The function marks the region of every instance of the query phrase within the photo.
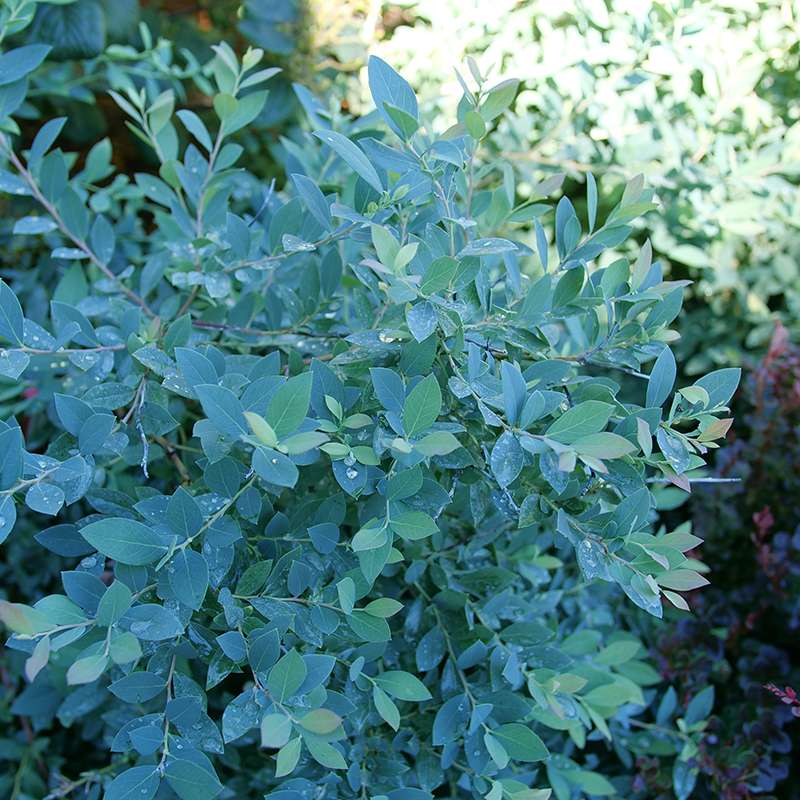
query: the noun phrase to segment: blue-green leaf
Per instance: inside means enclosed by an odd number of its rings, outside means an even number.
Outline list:
[[[22,310],[19,301],[5,282],[0,279],[0,336],[15,344],[22,344],[24,333],[23,325],[24,319]]]
[[[665,402],[673,388],[677,371],[675,359],[669,347],[665,346],[662,350],[655,362],[648,381],[646,396],[646,407],[659,407]]]
[[[10,84],[21,79],[37,68],[44,60],[51,49],[50,45],[40,44],[32,44],[9,50],[0,56],[0,85]]]
[[[219,794],[223,788],[209,759],[197,750],[176,758],[170,758],[167,762],[164,774],[167,782],[177,796],[183,800],[211,800]]]
[[[358,175],[379,193],[383,191],[383,186],[377,171],[364,154],[356,145],[343,135],[329,130],[319,130],[314,132],[314,135],[336,152],[353,170]]]
[[[521,471],[524,463],[524,453],[516,436],[508,431],[504,431],[498,439],[492,450],[490,460],[492,471],[500,486],[504,488],[511,484],[517,478]]]
[[[158,790],[160,782],[159,774],[154,765],[133,767],[126,770],[115,777],[105,792],[105,800],[152,800]]]
[[[368,60],[368,77],[369,87],[376,107],[388,126],[397,134],[403,136],[403,131],[387,110],[386,104],[400,110],[411,117],[414,121],[418,121],[418,103],[414,92],[410,85],[390,66],[377,56],[371,56]]]
[[[243,434],[250,433],[244,417],[244,410],[240,401],[231,390],[221,386],[201,384],[194,387],[206,415],[220,432],[236,438]]]
[[[429,429],[437,419],[441,411],[442,403],[442,397],[438,382],[434,375],[428,375],[413,388],[406,399],[403,408],[403,424],[406,436],[411,437]]]
[[[604,429],[614,408],[610,404],[594,400],[588,400],[573,407],[564,412],[557,420],[550,425],[546,432],[548,437],[564,444],[570,444],[589,434],[598,432]]]
[[[313,377],[311,372],[307,372],[290,379],[280,386],[273,396],[267,408],[266,419],[279,439],[283,438],[297,430],[307,415],[310,403]]]
[[[253,468],[260,477],[269,483],[290,488],[296,484],[299,476],[297,466],[284,454],[266,447],[257,447],[254,452],[253,459]]]
[[[164,677],[151,672],[143,671],[136,671],[116,681],[109,686],[111,693],[128,703],[141,703],[151,699],[166,689],[166,682]]]
[[[124,564],[137,565],[151,564],[165,554],[167,548],[158,535],[145,525],[127,518],[107,518],[89,524],[80,529],[81,536],[99,552],[106,556]]]
[[[296,650],[292,649],[277,662],[271,669],[267,683],[267,687],[272,697],[279,702],[284,701],[295,694],[302,685],[307,673],[306,664]]]
[[[714,371],[696,381],[695,385],[704,388],[709,396],[708,409],[713,408],[727,404],[735,392],[741,377],[741,368],[726,368]]]

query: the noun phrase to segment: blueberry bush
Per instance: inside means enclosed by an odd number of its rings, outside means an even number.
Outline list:
[[[656,619],[688,610],[684,593],[706,585],[706,566],[690,554],[702,541],[683,525],[669,532],[655,525],[655,487],[668,483],[686,489],[731,425],[727,407],[739,381],[739,369],[722,368],[689,384],[678,381],[674,353],[686,281],[667,281],[648,243],[629,258],[634,222],[657,207],[641,175],[630,178],[616,205],[599,214],[597,183],[589,176],[581,215],[550,179],[520,191],[514,172],[491,144],[492,133],[519,90],[514,79],[489,84],[473,64],[454,119],[421,114],[413,89],[387,62],[372,57],[367,77],[375,109],[357,118],[297,85],[305,122],[281,140],[286,179],[279,184],[253,171],[239,141],[269,103],[275,69],[263,66],[263,51],[218,45],[197,71],[210,96],[202,114],[181,103],[183,75],[133,75],[109,93],[136,139],[151,150],[152,169],[118,170],[110,142],[80,158],[61,147],[63,133],[81,118],[50,117],[27,138],[18,118],[52,50],[35,40],[30,18],[5,14],[0,79],[3,208],[13,221],[0,286],[0,536],[4,553],[0,619],[9,636],[4,651],[0,791],[12,798],[375,798],[481,797],[508,800],[642,795],[634,763],[654,754],[665,762],[676,797],[687,798],[694,787],[711,698],[706,688],[685,705],[666,690],[643,641],[640,609]]]

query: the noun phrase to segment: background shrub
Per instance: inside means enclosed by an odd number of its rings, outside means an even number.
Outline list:
[[[800,350],[790,342],[786,329],[779,327],[765,356],[743,386],[736,434],[716,459],[716,473],[726,478],[739,477],[742,483],[720,485],[698,494],[693,504],[695,529],[713,531],[704,545],[703,557],[714,565],[713,588],[697,596],[695,619],[684,622],[660,642],[664,672],[687,688],[713,682],[720,693],[717,716],[709,732],[703,766],[710,790],[722,797],[741,797],[745,783],[755,795],[772,792],[781,781],[791,782],[792,751],[798,746],[798,733],[793,705],[780,695],[767,700],[765,682],[779,679],[781,691],[800,682],[796,646],[800,612],[798,597],[800,573],[800,532],[796,512],[781,499],[797,492],[800,416]],[[716,638],[720,644],[715,648],[697,647]]]
[[[777,0],[758,2],[653,3],[644,2],[484,3],[454,3],[421,0],[403,5],[405,16],[375,51],[401,67],[429,104],[453,106],[461,93],[449,67],[460,55],[525,78],[515,105],[516,114],[503,120],[496,140],[498,147],[511,153],[517,170],[533,185],[549,172],[567,173],[567,195],[579,194],[586,170],[604,175],[604,186],[621,190],[628,176],[641,172],[651,177],[665,212],[643,229],[672,277],[690,277],[696,281],[682,328],[681,363],[691,373],[742,361],[745,353],[765,350],[777,314],[796,332],[798,297],[797,167],[800,151],[796,10]]]

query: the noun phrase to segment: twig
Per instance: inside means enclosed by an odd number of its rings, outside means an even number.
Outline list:
[[[120,765],[116,764],[112,764],[100,769],[89,772],[82,773],[80,778],[66,783],[61,787],[45,796],[44,800],[54,800],[65,797],[70,794],[75,790],[98,779],[103,774],[114,770]]]
[[[200,290],[199,285],[194,287],[176,314],[176,318],[179,318],[185,314],[191,307],[198,294]]]
[[[165,437],[158,435],[151,437],[163,450],[180,474],[181,479],[181,483],[186,484],[190,483],[191,477],[186,467],[172,444]]]
[[[702,478],[688,479],[688,482],[693,485],[696,484],[718,484],[741,483],[741,478],[716,478],[710,477],[708,478]],[[645,482],[652,484],[665,484],[672,483],[672,481],[666,478],[650,478]]]
[[[52,217],[65,236],[71,240],[76,247],[82,251],[103,274],[118,285],[123,293],[133,302],[139,306],[149,317],[153,318],[157,316],[142,297],[125,285],[120,278],[116,275],[98,258],[85,241],[71,232],[64,222],[57,209],[41,192],[32,174],[25,166],[13,150],[5,136],[0,136],[0,143],[15,168],[28,185],[34,197]]]
[[[33,355],[53,355],[51,356],[116,351],[120,351],[126,349],[127,345],[123,343],[85,348],[64,348],[53,350],[40,349],[24,346],[13,348],[8,348],[6,352],[21,352]]]
[[[226,331],[247,335],[260,336],[295,336],[299,338],[324,340],[341,338],[338,336],[306,333],[298,331],[296,327],[273,330],[265,330],[251,327],[231,325],[226,323],[220,323],[208,322],[200,320],[192,320],[193,327],[202,329]]]
[[[297,254],[297,252],[284,252],[233,264],[225,267],[225,272],[232,272],[249,268],[258,269],[272,263],[279,262]],[[315,249],[335,241],[339,240],[358,227],[358,223],[353,223],[345,227],[337,230],[317,241],[311,243]]]

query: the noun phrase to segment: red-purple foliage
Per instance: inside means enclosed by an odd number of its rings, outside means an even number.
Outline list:
[[[690,503],[695,532],[706,541],[699,555],[711,568],[711,586],[690,596],[693,614],[659,635],[656,652],[659,668],[684,701],[707,684],[715,684],[716,700],[713,715],[701,742],[697,762],[701,774],[692,799],[751,800],[798,797],[790,766],[800,748],[800,702],[792,686],[800,684],[800,443],[800,346],[791,342],[786,329],[778,325],[766,356],[749,374],[734,402],[735,423],[729,441],[716,458],[716,476],[741,478],[740,483],[710,485],[696,491]],[[640,763],[640,776],[654,797],[670,797],[658,787],[656,763]],[[764,684],[781,701],[771,703]]]

